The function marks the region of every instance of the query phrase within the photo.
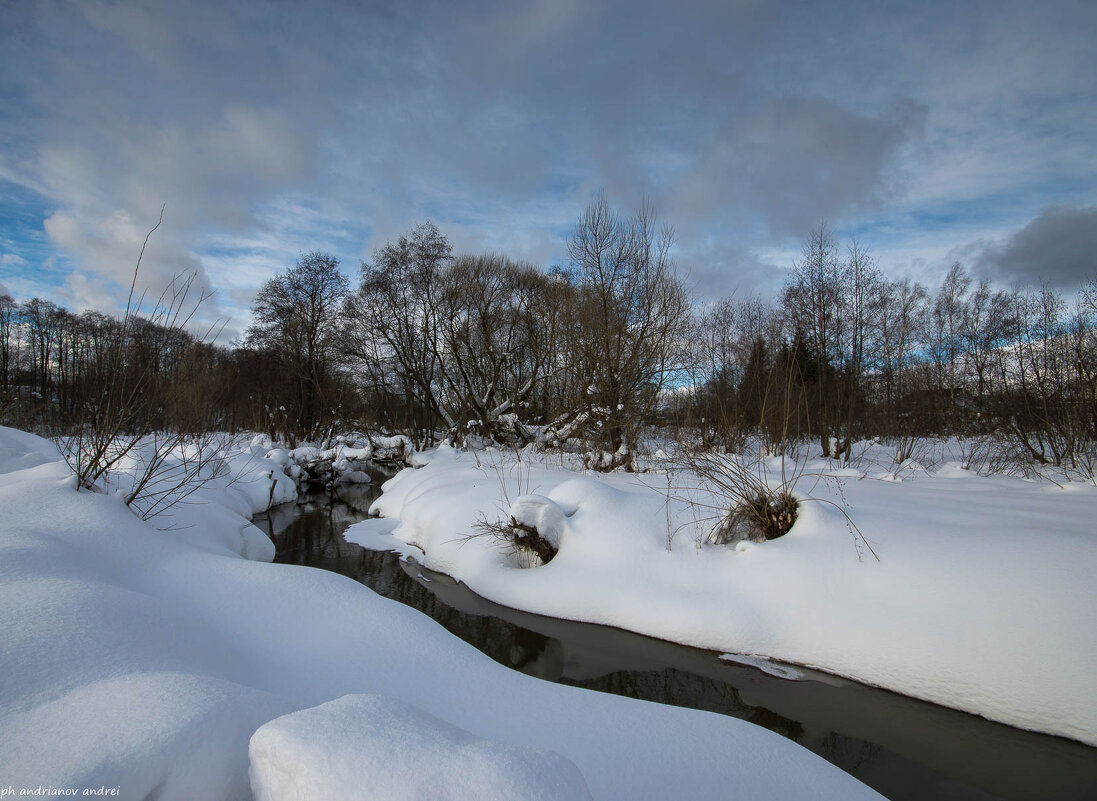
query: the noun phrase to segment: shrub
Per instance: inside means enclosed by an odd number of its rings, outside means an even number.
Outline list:
[[[744,539],[759,542],[779,538],[788,532],[796,521],[799,503],[791,492],[784,488],[772,489],[767,486],[761,489],[749,491],[740,497],[738,503],[730,509],[711,534],[712,541],[717,544],[726,544]]]

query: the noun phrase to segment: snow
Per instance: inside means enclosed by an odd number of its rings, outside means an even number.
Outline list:
[[[403,702],[375,695],[348,695],[333,701],[273,720],[257,730],[250,740],[251,777],[256,801],[298,801],[345,798],[355,788],[375,801],[410,801],[414,799],[500,801],[578,801],[591,798],[584,779],[574,764],[557,754],[482,739]]]
[[[371,476],[366,472],[355,469],[348,468],[342,470],[338,475],[337,483],[358,484],[367,484],[371,482]],[[340,466],[337,461],[334,465],[338,471]]]
[[[784,467],[802,473],[794,491],[803,501],[794,527],[785,537],[761,544],[709,545],[702,541],[713,522],[683,497],[718,507],[722,502],[699,486],[687,493],[669,491],[666,473],[600,475],[571,472],[525,454],[521,462],[446,451],[421,456],[424,468],[404,471],[389,481],[371,510],[399,522],[392,535],[425,551],[424,566],[455,577],[486,598],[506,606],[555,617],[610,625],[684,644],[811,667],[1009,724],[1097,745],[1097,595],[1092,588],[1097,559],[1097,487],[1083,482],[1060,484],[964,470],[959,461],[942,458],[933,470],[911,462],[895,466],[893,449],[862,442],[854,466],[818,460]],[[526,522],[544,521],[559,538],[559,553],[545,566],[526,569],[492,537],[468,537],[480,517],[503,520],[517,511]],[[780,463],[767,462],[771,483],[780,478]],[[877,562],[861,543],[859,530],[879,555]]]
[[[366,484],[372,480],[367,468],[377,463],[402,465],[415,464],[416,454],[408,436],[368,436],[362,435],[338,436],[334,447],[323,447],[319,444],[306,442],[291,450],[277,445],[267,435],[258,435],[251,440],[250,452],[254,456],[264,456],[297,484],[302,485],[310,481],[319,481],[327,485],[338,484]]]
[[[328,752],[352,775],[334,770],[317,798],[371,798],[371,786],[436,788],[450,776],[480,782],[498,796],[509,781],[529,798],[571,793],[582,798],[583,782],[593,799],[674,797],[877,798],[875,793],[798,745],[743,721],[546,683],[500,666],[416,611],[381,597],[349,578],[315,569],[269,563],[271,544],[246,518],[277,482],[266,473],[278,464],[256,453],[271,443],[240,443],[237,474],[248,473],[257,487],[243,492],[225,474],[173,509],[169,526],[139,520],[115,494],[80,492],[51,442],[0,427],[0,726],[0,783],[18,787],[115,788],[123,799],[236,799],[258,797],[286,797],[296,789],[269,771],[280,765],[301,765],[302,776],[316,777]],[[463,469],[463,457],[447,451],[431,462]],[[394,726],[399,732],[399,754],[384,739]],[[354,764],[370,765],[367,786]],[[438,762],[451,747],[464,757]],[[368,706],[373,718],[353,714]]]
[[[779,678],[790,680],[799,680],[805,677],[806,673],[791,666],[780,664],[764,657],[749,655],[726,653],[720,655],[720,659],[725,661],[754,667],[769,675]],[[750,543],[743,542],[739,545],[749,545]]]
[[[544,496],[534,494],[520,497],[510,506],[510,516],[516,523],[536,529],[539,536],[557,549],[561,546],[568,516],[576,511],[576,507],[569,507],[567,511],[554,501]]]
[[[423,554],[421,550],[399,539],[392,534],[397,527],[400,521],[388,518],[370,518],[353,524],[345,530],[343,535],[346,541],[376,551],[390,551],[398,553],[404,556],[411,556],[421,559]]]

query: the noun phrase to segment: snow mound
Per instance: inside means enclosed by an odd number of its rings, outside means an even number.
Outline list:
[[[406,703],[379,695],[350,695],[273,720],[257,730],[250,740],[251,782],[256,801],[304,801],[308,799],[368,799],[372,801],[473,799],[491,801],[591,799],[580,769],[559,754],[482,739]]]
[[[0,448],[0,473],[7,473],[38,466],[56,460],[48,455],[37,451],[25,453],[9,448]]]
[[[371,476],[366,472],[354,469],[347,469],[342,472],[338,473],[338,477],[335,483],[354,484],[367,484],[372,481]],[[340,467],[336,462],[336,468]]]
[[[551,544],[555,548],[560,548],[567,521],[565,511],[551,499],[541,495],[525,495],[516,499],[511,506],[509,513],[513,520],[520,525],[535,529],[540,537]]]
[[[0,733],[0,761],[4,766],[4,781],[16,787],[97,788],[117,789],[119,798],[138,800],[153,797],[161,801],[189,801],[196,798],[223,799],[234,797],[247,783],[243,750],[247,735],[270,717],[284,712],[291,705],[264,692],[216,678],[171,672],[129,674],[78,685],[58,698],[6,718]],[[64,758],[58,758],[58,744],[63,742]]]

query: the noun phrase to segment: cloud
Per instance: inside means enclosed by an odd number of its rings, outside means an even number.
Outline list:
[[[67,276],[61,296],[65,306],[76,312],[91,310],[113,309],[117,303],[117,297],[112,287],[100,277],[79,271],[73,271]]]
[[[676,263],[694,299],[703,303],[733,296],[739,298],[755,296],[772,300],[779,291],[787,275],[791,260],[785,263],[747,247],[719,237],[705,237],[699,234],[684,240],[693,243],[687,247],[678,246],[674,254]]]
[[[88,279],[65,290],[103,300],[97,288],[124,284],[150,220],[166,201],[165,225],[154,235],[143,271],[160,282],[181,268],[198,270],[204,284],[219,289],[223,311],[246,318],[247,294],[312,247],[333,251],[350,269],[384,242],[430,217],[464,250],[494,249],[542,264],[560,258],[570,226],[597,188],[626,212],[648,195],[681,233],[682,263],[711,288],[773,284],[763,253],[786,249],[825,216],[840,229],[874,218],[864,243],[883,253],[901,236],[912,260],[963,238],[943,224],[930,231],[918,221],[961,197],[983,210],[985,230],[1051,203],[1085,205],[1097,195],[1097,69],[1093,69],[1092,9],[1066,1],[1049,10],[1022,3],[888,3],[886,13],[837,3],[704,2],[673,8],[657,2],[403,3],[136,2],[95,0],[74,4],[46,1],[6,7],[0,33],[0,176],[41,197],[33,226],[65,269]],[[37,265],[46,255],[5,239],[3,248]]]
[[[875,117],[861,116],[833,102],[816,98],[784,97],[765,103],[759,110],[732,117],[712,141],[703,157],[681,178],[672,194],[672,206],[695,218],[713,208],[734,209],[747,220],[754,218],[763,230],[800,236],[822,220],[882,201],[889,190],[886,173],[901,146],[918,133],[925,111],[908,103]]]
[[[27,263],[26,259],[12,253],[0,254],[0,266],[9,267],[19,267],[24,265]]]
[[[1039,284],[1045,281],[1055,288],[1072,289],[1097,277],[1097,205],[1085,207],[1069,206],[1053,206],[1043,209],[1040,214],[1019,230],[997,243],[983,245],[975,249],[975,269],[1003,281],[1027,284]]]
[[[179,248],[171,238],[159,235],[161,230],[150,233],[157,221],[155,217],[140,223],[129,212],[118,211],[91,227],[75,216],[59,211],[44,221],[45,232],[57,246],[69,252],[82,254],[82,265],[105,280],[128,288],[138,272],[137,290],[147,289],[157,294],[177,276],[197,275],[197,288],[210,289],[210,282],[200,261],[195,255]],[[146,235],[148,243],[142,256]]]

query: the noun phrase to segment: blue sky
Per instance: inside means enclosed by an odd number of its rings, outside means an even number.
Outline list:
[[[623,211],[648,198],[679,233],[675,258],[700,300],[779,288],[808,230],[825,218],[842,238],[856,235],[888,273],[935,282],[954,259],[1004,284],[1047,280],[1067,290],[1097,273],[1097,50],[1097,4],[1089,2],[803,2],[625,3],[569,1],[476,3],[82,2],[16,2],[0,5],[0,286],[21,300],[36,293],[73,308],[115,309],[146,231],[167,205],[141,270],[154,289],[178,271],[193,270],[216,294],[206,313],[229,318],[228,337],[246,327],[251,299],[261,283],[311,248],[333,252],[351,276],[375,248],[430,217],[461,251],[497,251],[547,267],[563,260],[568,231],[585,204],[600,189]]]

